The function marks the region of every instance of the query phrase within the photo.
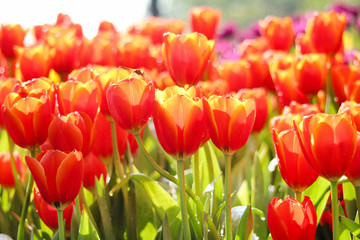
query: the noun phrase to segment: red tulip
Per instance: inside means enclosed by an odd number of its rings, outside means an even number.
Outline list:
[[[350,164],[346,172],[345,173],[346,177],[351,181],[354,186],[359,187],[360,185],[360,170],[359,166],[360,162],[360,132],[357,132],[357,141],[355,153],[353,159]]]
[[[243,146],[245,145],[250,134],[255,121],[255,101],[251,99],[241,101],[236,98],[229,96],[216,96],[214,95],[209,98],[204,100],[204,108],[208,124],[210,137],[215,146],[226,154],[232,154]]]
[[[34,188],[34,201],[37,213],[38,213],[41,220],[50,228],[54,230],[58,230],[58,221],[57,210],[52,206],[45,201],[41,195],[38,188]],[[65,208],[63,212],[63,219],[66,223],[66,231],[70,231],[72,217],[74,204],[71,204]]]
[[[67,115],[63,116],[59,116],[53,119],[49,126],[48,131],[48,135],[49,141],[53,149],[59,150],[68,153],[74,151],[74,150],[81,151],[84,158],[90,151],[96,135],[96,125],[86,113],[72,112]]]
[[[8,78],[5,80],[0,81],[0,107],[4,102],[5,98],[13,89],[15,85],[21,82],[22,81],[12,78]],[[2,114],[0,114],[0,128],[4,128],[5,127],[4,125],[3,118]]]
[[[57,150],[51,150],[41,155],[41,160],[38,160],[28,156],[25,157],[27,164],[39,189],[40,193],[46,202],[50,204],[57,209],[65,209],[76,197],[80,189],[82,182],[84,170],[84,163],[83,158],[80,152],[74,151],[67,154]]]
[[[317,222],[316,211],[309,197],[306,196],[302,203],[297,202],[296,200],[288,196],[285,201],[275,197],[272,201],[268,206],[267,219],[271,235],[274,240],[289,239],[295,240],[314,239],[316,230]]]
[[[100,179],[100,178],[102,174],[103,178],[104,184],[106,184],[107,172],[105,164],[93,153],[91,151],[84,159],[84,171],[83,182],[83,186],[88,189],[91,190],[95,188],[95,178]]]
[[[244,59],[240,59],[242,60],[232,61],[228,61],[224,63],[217,66],[217,69],[220,76],[227,84],[228,86],[227,92],[231,92],[232,91],[236,92],[240,90],[241,89],[247,88],[251,88],[253,86],[252,82],[252,78],[248,62]]]
[[[338,181],[344,174],[352,160],[355,152],[357,139],[357,133],[355,124],[350,115],[346,113],[342,114],[331,115],[323,113],[319,113],[317,114],[308,116],[304,118],[300,125],[295,124],[297,134],[299,138],[299,141],[305,157],[310,165],[319,175],[330,181]]]
[[[209,39],[214,39],[221,19],[222,14],[220,10],[214,9],[210,7],[195,7],[190,10],[190,20],[193,33],[194,32],[198,32],[203,34]]]
[[[26,29],[25,31],[21,26],[22,25],[14,24],[10,24],[8,25],[2,25],[1,27],[0,38],[0,42],[1,52],[8,58],[13,58],[16,56],[15,51],[15,47],[17,46],[21,47],[24,45],[24,41],[26,33]]]
[[[338,65],[331,68],[331,78],[335,94],[338,99],[338,102],[341,103],[347,100],[351,100],[356,101],[360,100],[358,96],[357,92],[360,88],[357,86],[360,78],[360,66],[354,65]]]
[[[52,111],[50,101],[47,94],[43,93],[39,98],[28,96],[22,97],[22,93],[17,93],[13,92],[7,95],[2,106],[2,112],[4,123],[8,133],[15,143],[21,147],[28,148],[26,147],[34,148],[44,143],[48,136],[47,130],[52,118]]]
[[[117,124],[122,128],[132,134],[136,134],[140,133],[149,120],[151,116],[152,112],[152,103],[155,97],[155,91],[153,86],[151,82],[147,84],[144,80],[136,78],[129,79],[125,79],[116,83],[112,83],[108,89],[106,94],[109,111],[111,115]]]
[[[360,131],[360,103],[358,103],[354,101],[346,101],[342,103],[338,111],[339,113],[343,113],[348,112],[352,117],[356,125],[357,131]]]
[[[315,182],[318,177],[318,175],[310,166],[304,157],[297,137],[296,138],[295,130],[292,129],[278,133],[273,129],[273,142],[275,147],[276,153],[278,160],[279,169],[282,177],[294,192],[303,192],[307,188],[313,183]]]
[[[158,139],[161,145],[166,152],[171,155],[177,160],[187,160],[190,156],[196,152],[202,143],[205,129],[205,122],[203,104],[201,100],[196,100],[184,95],[176,94],[168,98],[155,100],[153,106],[153,121]]]
[[[10,153],[7,151],[0,153],[0,185],[4,187],[15,187],[15,182],[11,164]],[[22,158],[19,152],[13,152],[13,154],[16,170],[17,172],[20,176],[20,180],[23,181],[25,180],[26,172],[26,167],[22,161]]]
[[[259,23],[261,35],[265,37],[269,43],[272,49],[279,50],[288,51],[294,43],[294,36],[295,38],[294,30],[292,24],[292,20],[290,17],[280,18],[272,16],[269,16]]]
[[[186,84],[195,85],[202,77],[206,68],[211,55],[213,51],[214,44],[214,40],[209,40],[203,35],[196,32],[185,35],[177,35],[173,33],[168,33],[164,35],[164,42],[162,48],[162,54],[165,66],[175,83],[180,86],[185,86]]]

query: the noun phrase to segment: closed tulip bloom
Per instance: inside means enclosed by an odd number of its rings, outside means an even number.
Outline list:
[[[241,100],[250,99],[254,99],[256,108],[256,116],[253,128],[253,131],[257,132],[262,130],[265,125],[267,121],[268,115],[267,91],[263,88],[255,88],[253,89],[244,89],[240,90],[237,94],[237,97]]]
[[[357,143],[355,153],[353,159],[350,164],[346,172],[345,171],[345,176],[351,181],[354,186],[359,187],[360,187],[360,167],[359,169],[360,163],[360,132],[357,132]]]
[[[155,96],[155,92],[152,82],[148,83],[141,79],[135,78],[131,78],[129,79],[125,79],[116,83],[112,83],[108,89],[106,94],[109,111],[114,120],[120,127],[134,135],[140,133],[149,120],[152,114],[152,104],[154,100]]]
[[[13,92],[7,95],[2,106],[2,112],[4,123],[9,135],[18,146],[25,148],[34,148],[44,143],[48,136],[47,130],[52,118],[52,111],[50,101],[47,94],[44,92],[39,98],[26,96],[22,97],[21,93]]]
[[[187,84],[192,85],[196,85],[198,81],[202,78],[205,70],[207,66],[214,47],[214,40],[209,40],[203,35],[195,32],[184,35],[177,35],[173,33],[168,33],[164,35],[164,42],[162,48],[162,55],[165,66],[175,83],[180,86],[184,86]]]
[[[294,42],[295,35],[294,30],[292,24],[292,20],[290,17],[280,18],[272,16],[269,16],[259,23],[261,35],[265,37],[269,43],[269,44],[272,49],[279,50],[287,51],[290,49]]]
[[[5,57],[10,58],[10,59],[15,57],[16,55],[15,50],[15,46],[17,46],[21,47],[24,45],[24,41],[26,33],[26,29],[25,31],[21,26],[22,25],[14,24],[11,24],[7,25],[2,25],[1,27],[0,38],[0,42],[1,52],[3,53]]]
[[[358,85],[358,81],[356,80],[360,79],[360,66],[356,65],[336,65],[338,66],[333,66],[331,69],[331,78],[335,94],[338,99],[338,102],[341,103],[347,100],[350,100],[357,101],[357,98],[359,98],[359,95],[356,90],[359,89],[356,85]]]
[[[352,160],[355,152],[357,140],[357,135],[356,126],[350,115],[346,113],[342,114],[331,115],[323,113],[319,113],[317,114],[308,116],[304,118],[300,125],[295,124],[296,129],[300,144],[302,148],[305,157],[313,169],[321,176],[330,181],[338,181],[344,174]]]
[[[0,81],[0,106],[4,103],[5,97],[12,91],[16,84],[21,83],[21,81],[13,78],[8,78],[5,80]],[[4,128],[5,127],[4,125],[3,118],[2,114],[0,114],[0,128]]]
[[[277,133],[274,129],[272,135],[278,161],[279,168],[281,175],[284,180],[293,191],[301,193],[312,184],[315,182],[319,175],[313,170],[304,157],[297,137],[294,129],[289,130]]]
[[[50,70],[52,67],[53,56],[53,52],[48,45],[37,45],[21,48],[17,48],[17,60],[22,75],[22,79],[26,81],[35,78],[48,77]]]
[[[228,86],[227,92],[231,92],[232,91],[236,92],[240,90],[241,89],[247,88],[251,88],[253,86],[252,81],[251,70],[250,72],[249,64],[245,59],[241,59],[241,60],[232,61],[228,61],[224,63],[217,66],[217,69],[220,76],[227,84]]]
[[[48,131],[49,142],[54,149],[69,153],[75,150],[80,151],[85,158],[90,151],[96,135],[96,125],[86,113],[73,112],[69,114],[64,116],[59,116],[53,119],[49,126]]]
[[[354,101],[346,101],[342,103],[338,111],[339,113],[343,113],[348,112],[352,117],[356,125],[357,131],[360,131],[360,103],[358,103]]]
[[[50,150],[43,154],[39,160],[28,156],[24,157],[28,166],[32,174],[40,193],[45,201],[57,209],[65,209],[76,197],[79,192],[82,183],[84,168],[84,163],[82,155],[80,152],[74,151],[67,154],[57,150]]]
[[[36,211],[39,215],[40,219],[50,228],[54,230],[58,230],[58,220],[57,213],[56,209],[44,200],[40,193],[38,188],[34,188],[34,200]],[[63,220],[66,221],[66,231],[70,231],[72,217],[74,204],[71,204],[65,208],[63,212]]]
[[[309,197],[306,196],[302,203],[297,202],[296,200],[288,196],[285,201],[282,200],[276,197],[269,203],[267,211],[267,220],[272,238],[275,240],[283,240],[290,239],[295,240],[314,239],[316,230],[317,222],[316,211]]]
[[[221,15],[222,15],[221,11],[210,7],[195,7],[191,9],[190,13],[190,17],[191,27],[193,32],[198,32],[203,34],[209,39],[213,39],[215,38],[218,27],[221,20]]]
[[[5,152],[0,153],[0,186],[5,187],[15,187],[15,181],[14,176],[12,170],[10,155],[11,154],[7,151],[3,151]],[[26,172],[26,167],[22,160],[21,154],[18,152],[13,152],[13,154],[16,170],[20,177],[20,180],[23,181],[25,180]]]
[[[105,164],[93,153],[91,151],[84,159],[84,167],[83,186],[86,188],[90,190],[95,190],[95,179],[96,177],[99,181],[102,175],[103,177],[104,184],[106,184],[107,172]]]
[[[196,152],[202,143],[205,129],[205,122],[203,104],[201,100],[194,99],[184,95],[176,94],[166,99],[157,99],[153,105],[153,121],[158,139],[161,145],[166,152],[178,160],[187,160],[190,156]]]
[[[101,100],[101,94],[100,90],[97,85],[94,81],[89,81],[85,83],[80,82],[76,81],[68,81],[59,83],[56,88],[59,113],[62,115],[66,115],[72,112],[76,111],[80,112],[84,112],[94,121],[100,110]]]
[[[301,55],[299,59],[296,64],[296,78],[297,84],[300,90],[306,94],[315,94],[319,91],[323,89],[326,82],[327,75],[328,71],[328,63],[326,55],[313,53],[311,54],[307,54]]]
[[[334,11],[330,12],[326,12],[316,13],[313,18],[309,20],[306,27],[305,34],[309,34],[312,45],[317,52],[333,55],[340,49],[342,42],[343,33],[345,29],[346,25],[346,18],[345,14],[340,14]]]
[[[232,154],[243,146],[245,145],[253,127],[255,121],[256,111],[255,101],[252,99],[241,101],[239,99],[229,96],[216,96],[214,95],[206,100],[204,98],[204,106],[210,137],[215,146],[226,154]]]

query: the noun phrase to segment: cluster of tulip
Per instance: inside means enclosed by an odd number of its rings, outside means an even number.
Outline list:
[[[58,239],[174,239],[180,236],[184,239],[242,239],[321,239],[330,232],[334,239],[359,237],[359,221],[356,214],[360,208],[360,96],[360,52],[350,48],[349,41],[344,38],[350,19],[343,13],[334,11],[313,13],[308,16],[303,31],[295,32],[292,18],[268,17],[258,23],[258,35],[239,42],[228,34],[217,34],[222,12],[209,7],[195,7],[190,12],[191,33],[185,33],[186,22],[159,18],[149,18],[130,27],[126,33],[119,33],[111,22],[101,22],[97,36],[91,39],[84,38],[80,25],[73,23],[68,15],[59,14],[56,23],[33,27],[32,36],[19,25],[2,25],[0,35],[0,102],[1,106],[0,123],[2,140],[0,159],[0,232],[17,238]],[[25,35],[33,38],[31,44],[24,44]],[[221,49],[223,43],[232,45],[226,51]],[[344,207],[337,202],[343,198]],[[331,191],[331,205],[327,205]],[[286,195],[294,193],[295,198]]]

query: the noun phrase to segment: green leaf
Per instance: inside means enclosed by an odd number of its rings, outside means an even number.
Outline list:
[[[324,210],[326,206],[326,204],[329,198],[330,192],[330,182],[323,178],[322,177],[318,177],[318,179],[308,188],[304,191],[303,196],[308,196],[311,200],[316,210],[317,218],[317,223],[319,223],[321,217]]]
[[[360,224],[357,223],[345,217],[340,215],[340,220],[341,226],[342,226],[349,230],[355,237],[360,238]]]
[[[355,220],[356,212],[357,212],[356,199],[355,189],[352,183],[351,182],[347,182],[342,184],[343,188],[343,195],[345,202],[345,207],[348,219]]]
[[[100,240],[99,236],[96,231],[89,218],[86,212],[84,211],[82,215],[79,230],[79,240]]]
[[[165,212],[163,223],[162,230],[163,236],[163,240],[170,240],[172,239],[171,236],[170,226],[168,218],[166,213]]]
[[[246,206],[240,206],[232,208],[233,224],[233,229],[235,226],[235,231],[237,228],[235,240],[247,240],[251,238],[251,234],[253,230],[253,216],[252,212],[251,207],[250,205]]]
[[[345,227],[341,224],[340,227],[340,233],[339,240],[351,240],[351,238],[350,231]],[[338,204],[339,214],[340,216],[344,216],[345,215],[341,204],[340,203]]]

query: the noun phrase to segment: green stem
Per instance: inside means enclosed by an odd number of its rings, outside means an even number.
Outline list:
[[[334,92],[331,79],[331,67],[328,71],[328,74],[326,82],[325,91],[326,95],[325,104],[325,112],[330,114],[335,114],[337,105],[336,105],[334,97]],[[331,61],[331,57],[330,60],[328,61]]]
[[[57,209],[58,221],[58,228],[59,236],[59,240],[65,240],[64,224],[63,217],[63,210],[61,209]]]
[[[111,218],[109,214],[109,210],[104,192],[104,189],[99,189],[99,185],[101,184],[96,184],[96,190],[97,198],[99,206],[101,217],[101,219],[103,224],[103,228],[105,236],[105,239],[114,240],[115,240],[111,223]]]
[[[100,233],[99,230],[99,229],[96,222],[88,205],[85,197],[84,191],[84,187],[82,186],[80,190],[80,198],[82,203],[85,210],[88,214],[89,218],[91,222],[94,226],[98,234]]]
[[[24,201],[24,196],[23,187],[21,183],[19,174],[17,171],[15,162],[13,154],[14,150],[14,144],[9,134],[7,134],[8,140],[9,150],[11,165],[13,175],[15,182],[15,186],[17,194],[22,204]]]
[[[333,233],[333,240],[338,240],[339,238],[339,223],[338,206],[338,202],[337,185],[337,181],[331,181],[331,199],[332,215]]]
[[[295,192],[295,198],[300,204],[302,201],[302,192]]]
[[[225,227],[225,234],[226,240],[232,240],[232,228],[231,209],[231,155],[227,154],[225,154],[225,220],[226,218]]]
[[[80,194],[78,194],[78,195],[75,199],[75,205],[77,217],[78,222],[80,223],[81,215],[80,200]]]
[[[22,240],[24,239],[25,231],[25,221],[28,210],[29,205],[30,201],[30,197],[31,195],[34,182],[31,172],[29,170],[28,175],[28,179],[27,184],[25,197],[22,208],[21,216],[18,228],[17,237],[18,240]],[[31,150],[31,157],[34,158],[35,158],[35,150]]]
[[[134,135],[138,145],[148,161],[149,164],[162,176],[175,184],[179,186],[179,180],[165,170],[164,170],[158,165],[147,151],[141,139],[139,134],[135,135]],[[185,186],[185,190],[188,195],[194,200],[196,205],[199,206],[200,209],[204,209],[203,205],[199,197],[195,194],[192,191],[186,184]],[[208,223],[212,234],[213,234],[216,239],[220,239],[220,237],[213,222],[211,218],[208,218]]]
[[[357,207],[358,213],[359,216],[360,212],[360,186],[355,186],[356,200]]]
[[[136,198],[136,193],[135,184],[131,179],[128,183],[128,191],[127,200],[128,200],[126,209],[127,219],[127,226],[128,234],[127,232],[128,239],[134,239],[134,240],[138,239],[137,230],[137,217]]]
[[[193,175],[195,186],[195,194],[200,197],[201,195],[200,177],[199,154],[199,153],[197,150],[194,154],[194,164]]]
[[[191,235],[188,217],[187,204],[187,202],[185,194],[185,177],[184,170],[185,166],[185,161],[179,160],[177,162],[177,174],[179,179],[180,195],[180,204],[181,208],[182,222],[184,234],[184,240],[191,239]]]
[[[114,120],[112,120],[111,123],[111,131],[112,143],[114,160],[115,168],[118,176],[121,180],[124,179],[124,169],[123,169],[119,153],[117,141],[116,126],[116,124]]]
[[[206,157],[207,164],[209,176],[209,182],[211,183],[215,178],[214,170],[213,161],[210,148],[210,141],[209,141],[204,144],[204,149]],[[216,212],[216,205],[217,207],[216,198],[216,187],[214,187],[212,199],[212,207],[210,211],[210,215],[212,216],[212,214]]]

